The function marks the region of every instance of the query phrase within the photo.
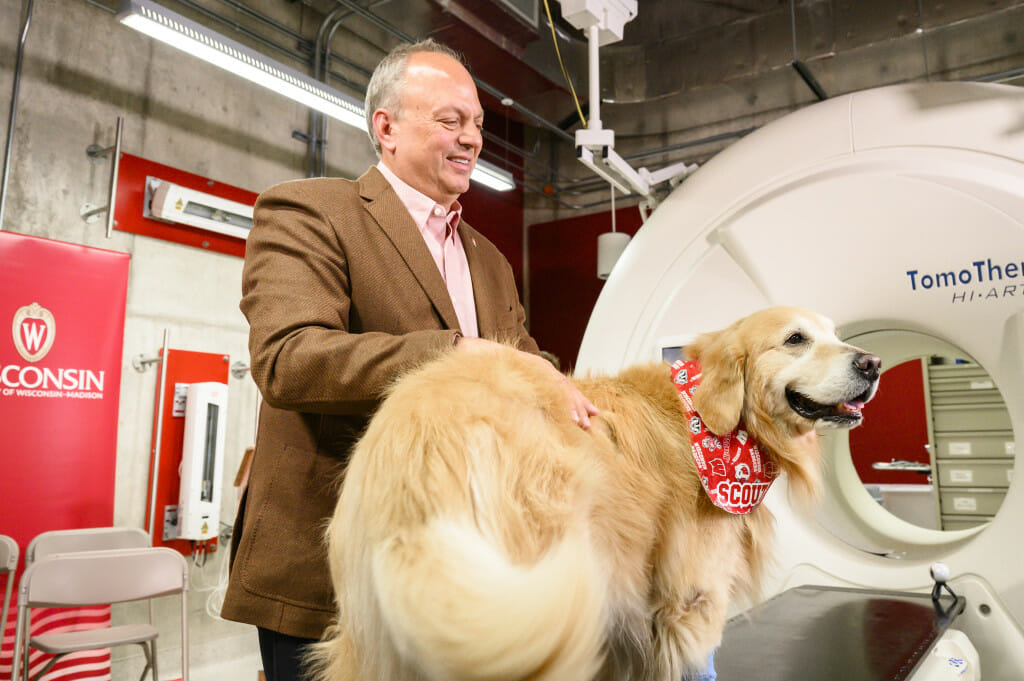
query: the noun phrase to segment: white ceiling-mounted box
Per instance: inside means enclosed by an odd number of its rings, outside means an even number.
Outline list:
[[[574,26],[586,32],[592,26],[597,26],[599,30],[599,42],[601,46],[615,42],[622,39],[625,24],[637,16],[637,0],[561,0],[562,16]]]

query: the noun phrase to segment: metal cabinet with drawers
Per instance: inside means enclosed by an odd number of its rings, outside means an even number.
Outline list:
[[[931,363],[926,361],[925,374],[930,415],[929,424],[933,476],[942,528],[948,530],[972,527],[986,522],[998,511],[1013,476],[1014,440],[1009,414],[1001,396],[992,379],[979,365],[970,363]]]

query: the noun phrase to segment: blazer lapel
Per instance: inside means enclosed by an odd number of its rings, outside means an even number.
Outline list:
[[[361,197],[368,200],[367,209],[378,225],[391,241],[408,267],[412,272],[448,328],[458,328],[459,322],[442,276],[411,216],[387,181],[376,168],[372,167],[359,180]]]
[[[459,226],[460,237],[466,254],[473,286],[474,298],[477,314],[477,324],[480,337],[489,338],[494,338],[498,326],[495,314],[498,310],[496,303],[501,300],[500,291],[493,277],[493,263],[487,263],[477,245],[477,232],[463,220]]]

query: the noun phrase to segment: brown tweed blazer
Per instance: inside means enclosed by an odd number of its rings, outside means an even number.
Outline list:
[[[222,616],[298,637],[319,638],[333,618],[334,604],[321,532],[335,505],[341,472],[348,453],[379,401],[381,393],[399,374],[451,346],[458,321],[441,275],[409,213],[384,177],[373,167],[356,181],[327,178],[285,182],[262,193],[256,204],[243,273],[241,309],[249,321],[252,375],[264,398],[248,486],[238,510],[232,544],[232,566]],[[471,273],[481,336],[517,340],[524,351],[538,351],[524,327],[524,317],[509,264],[492,243],[464,222],[459,227]]]

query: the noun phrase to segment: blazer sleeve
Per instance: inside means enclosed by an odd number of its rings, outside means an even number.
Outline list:
[[[351,257],[363,256],[359,272],[365,270],[366,253],[349,253],[361,238],[360,226],[367,219],[354,183],[342,180],[312,180],[283,183],[260,195],[254,210],[254,224],[247,241],[240,307],[250,324],[249,345],[253,378],[268,404],[279,408],[314,413],[362,414],[373,410],[390,383],[401,373],[451,347],[454,332],[445,328],[429,305],[405,305],[392,327],[382,331],[369,328],[353,329]],[[360,283],[360,291],[378,288],[382,307],[408,293],[388,290],[389,268],[403,266],[398,258],[393,262],[381,262],[372,284]]]

